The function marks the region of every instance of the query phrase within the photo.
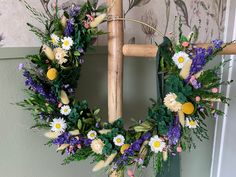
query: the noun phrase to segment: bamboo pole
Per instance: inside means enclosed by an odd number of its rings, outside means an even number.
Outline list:
[[[123,22],[121,21],[109,21],[108,24],[108,114],[109,122],[113,122],[114,121],[122,116],[123,91],[123,54],[122,50],[123,44]],[[122,0],[107,0],[108,6],[112,7],[111,8],[108,15],[122,17],[123,13],[123,4]]]
[[[123,47],[123,52],[124,56],[141,57],[155,57],[158,49],[159,48],[155,45],[143,45],[129,44],[125,44]],[[223,51],[218,54],[220,55],[235,55],[236,53],[236,44],[234,43],[227,46],[227,47],[223,49]],[[196,44],[197,48],[198,47],[206,48],[210,46],[212,44]]]
[[[123,21],[108,21],[108,116],[109,122],[113,122],[118,118],[122,117],[123,92],[123,54],[122,50],[124,42],[123,25]],[[108,6],[110,7],[109,11],[109,15],[119,17],[123,17],[123,0],[107,0]],[[123,172],[115,172],[110,175],[112,177],[118,177],[123,176]]]

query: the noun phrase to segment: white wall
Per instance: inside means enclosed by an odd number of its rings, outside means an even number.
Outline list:
[[[222,87],[222,91],[231,99],[230,106],[222,107],[226,114],[223,119],[219,118],[217,121],[215,129],[215,139],[213,149],[213,157],[212,162],[211,177],[232,177],[236,176],[235,174],[236,160],[235,151],[236,141],[235,139],[236,135],[236,131],[235,124],[236,126],[236,121],[235,117],[236,113],[235,106],[236,108],[236,82],[227,87]],[[236,39],[236,0],[228,0],[227,5],[226,18],[225,25],[226,27],[224,39],[228,41]],[[223,78],[225,80],[231,80],[231,79],[235,80],[236,70],[235,56],[231,56],[229,57],[225,57],[225,59],[232,59],[228,66],[224,71]]]

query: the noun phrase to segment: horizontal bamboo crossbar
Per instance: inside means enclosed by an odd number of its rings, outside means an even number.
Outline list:
[[[158,47],[155,45],[147,45],[129,44],[125,44],[123,47],[123,52],[124,56],[135,57],[155,57],[157,53]],[[234,43],[233,43],[224,48],[222,52],[219,53],[219,55],[236,55],[236,44]],[[207,48],[212,44],[196,44],[197,47]]]

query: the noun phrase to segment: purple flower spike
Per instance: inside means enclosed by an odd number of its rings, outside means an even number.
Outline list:
[[[176,117],[175,121],[175,125],[169,128],[169,130],[167,134],[169,140],[169,144],[172,145],[176,145],[178,142],[180,138],[181,134],[181,130],[180,125],[176,122],[178,122],[178,117]]]
[[[69,15],[72,17],[76,17],[80,11],[81,7],[80,9],[80,6],[76,5],[73,5],[71,9],[69,11]]]
[[[70,135],[71,137],[70,133],[66,132],[64,133],[57,138],[53,141],[53,144],[60,145],[65,144],[69,144],[70,142]]]
[[[19,71],[23,69],[24,69],[24,65],[25,64],[21,63],[18,65],[18,69]]]
[[[53,104],[57,103],[57,97],[53,91],[51,90],[46,89],[44,88],[42,83],[38,82],[35,81],[31,75],[29,71],[25,70],[23,73],[23,76],[26,77],[25,85],[29,87],[30,89],[36,93],[37,93],[44,97],[49,103],[53,103]]]
[[[69,19],[67,22],[66,29],[65,27],[64,34],[66,36],[71,36],[74,30],[74,24],[75,20],[72,18],[73,19]]]
[[[142,137],[141,137],[143,141],[146,141],[147,140],[152,136],[150,132],[145,133],[147,134],[142,135]]]
[[[220,49],[222,47],[223,41],[218,39],[214,40],[211,42],[213,43],[215,48],[218,49]]]
[[[85,139],[84,144],[84,145],[88,147],[89,145],[90,147],[90,145],[92,141],[93,140],[88,139]]]
[[[131,148],[135,151],[139,151],[141,147],[140,143],[141,145],[141,143],[137,141],[135,141],[131,146]]]

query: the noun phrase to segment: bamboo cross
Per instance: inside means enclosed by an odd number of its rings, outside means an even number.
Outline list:
[[[108,23],[108,114],[109,122],[113,122],[118,118],[122,117],[123,95],[123,56],[136,57],[141,57],[146,58],[155,57],[158,49],[156,45],[142,45],[128,44],[124,44],[124,35],[123,20],[109,20]],[[112,8],[109,9],[109,15],[123,19],[123,0],[107,0],[108,6]],[[236,44],[233,43],[224,48],[220,55],[236,55]],[[211,44],[196,44],[196,46],[206,48]],[[122,174],[116,175],[118,174],[111,174],[112,177],[118,176],[122,176]]]

